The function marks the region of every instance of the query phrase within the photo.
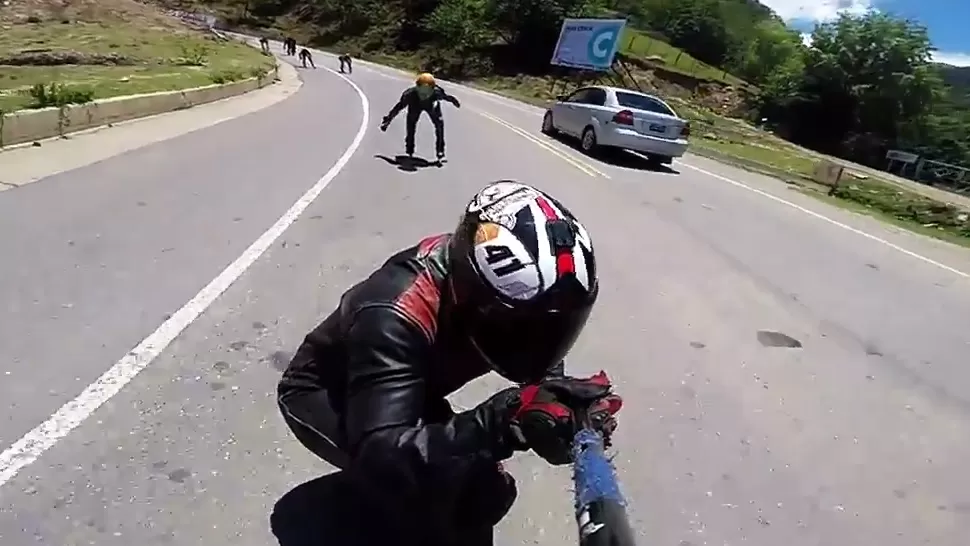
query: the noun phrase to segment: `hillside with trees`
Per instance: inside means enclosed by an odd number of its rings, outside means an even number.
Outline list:
[[[216,9],[234,23],[282,28],[317,46],[349,49],[359,53],[406,54],[423,58],[424,66],[453,79],[548,74],[550,55],[564,17],[621,15],[628,18],[631,26],[747,83],[743,111],[750,120],[767,119],[771,129],[791,142],[816,150],[882,169],[887,149],[911,150],[940,161],[970,166],[970,71],[931,63],[932,47],[926,29],[916,23],[880,14],[846,16],[815,28],[811,47],[804,46],[800,36],[758,0],[357,0],[195,0]],[[650,61],[637,65],[649,70]]]

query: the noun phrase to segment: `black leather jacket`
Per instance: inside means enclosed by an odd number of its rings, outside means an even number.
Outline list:
[[[369,277],[343,294],[338,308],[305,338],[281,381],[281,389],[326,390],[340,418],[343,438],[335,439],[350,456],[353,466],[383,497],[409,507],[422,506],[441,517],[451,509],[459,488],[472,471],[511,457],[511,449],[497,440],[505,431],[491,430],[497,426],[492,412],[482,406],[455,415],[444,397],[490,371],[461,336],[448,298],[444,296],[450,234],[427,237],[417,245],[397,253]],[[562,375],[561,363],[551,374]]]
[[[460,106],[460,102],[453,96],[444,91],[444,89],[436,85],[431,96],[427,99],[422,99],[417,90],[416,86],[410,87],[403,92],[399,100],[392,108],[387,115],[385,119],[394,119],[403,109],[407,108],[408,112],[431,111],[436,108],[440,108],[439,103],[443,100],[451,103],[456,106]]]

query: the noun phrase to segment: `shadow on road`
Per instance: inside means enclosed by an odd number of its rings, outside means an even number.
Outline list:
[[[669,165],[665,165],[651,162],[643,156],[624,150],[604,150],[601,154],[601,159],[610,164],[617,167],[653,172],[663,174],[672,174],[679,175],[681,172],[673,168]]]
[[[600,148],[592,158],[615,167],[665,174],[680,174],[680,172],[668,166],[651,162],[643,157],[629,151],[609,148]],[[578,140],[560,133],[550,138],[572,149],[584,157],[591,157],[582,151]]]
[[[396,166],[400,170],[404,172],[415,172],[422,168],[435,167],[439,167],[442,165],[438,162],[432,162],[418,156],[410,157],[406,155],[398,155],[392,158],[378,154],[375,157],[383,160],[389,164]]]

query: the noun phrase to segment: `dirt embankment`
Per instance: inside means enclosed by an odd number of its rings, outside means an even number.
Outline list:
[[[625,63],[639,84],[646,90],[653,91],[663,97],[678,97],[710,110],[720,115],[731,117],[739,117],[743,115],[756,91],[752,88],[733,86],[717,81],[696,78],[686,74],[665,68],[662,63],[662,59],[654,58],[643,59],[626,55],[619,55],[620,59]]]

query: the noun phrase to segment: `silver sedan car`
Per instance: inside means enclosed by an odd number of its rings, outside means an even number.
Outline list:
[[[649,160],[658,164],[671,164],[673,158],[681,157],[687,150],[690,131],[690,122],[679,117],[667,103],[654,96],[627,89],[604,86],[590,86],[578,89],[567,96],[561,96],[545,113],[542,126],[542,132],[552,135],[560,133],[579,138],[584,152],[592,153],[601,146],[632,150],[644,154]]]

